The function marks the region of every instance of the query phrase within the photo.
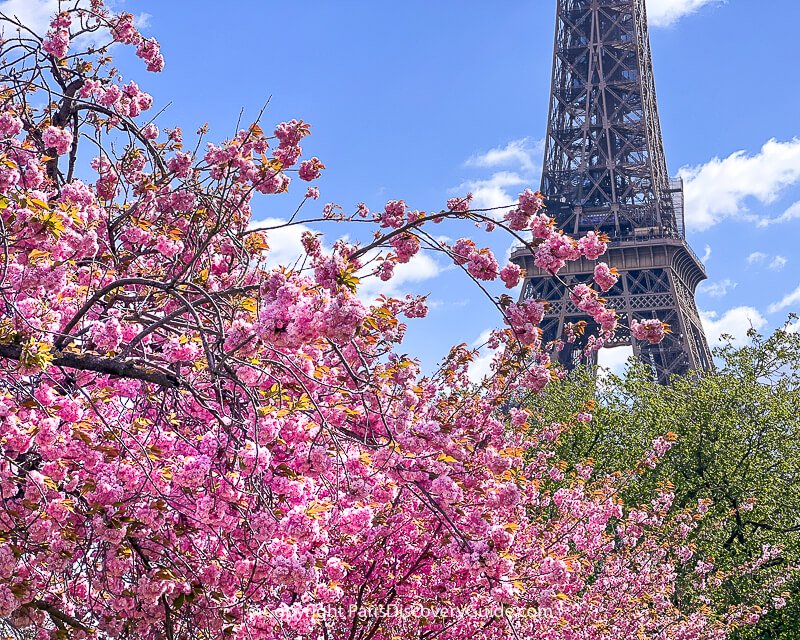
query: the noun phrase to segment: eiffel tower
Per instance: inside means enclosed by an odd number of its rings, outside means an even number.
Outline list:
[[[654,378],[665,384],[672,375],[712,368],[712,361],[695,302],[696,285],[707,277],[703,266],[685,239],[682,180],[669,180],[658,113],[644,0],[557,0],[557,19],[549,117],[541,188],[550,214],[564,231],[578,236],[592,230],[606,233],[611,239],[605,261],[620,272],[620,281],[604,296],[621,317],[621,327],[615,340],[606,346],[632,345],[634,354],[652,367]],[[520,249],[511,257],[527,271],[521,297],[548,301],[548,312],[541,326],[545,342],[558,339],[565,323],[585,320],[588,324],[586,335],[557,353],[558,360],[570,370],[581,363],[597,364],[597,353],[583,354],[586,338],[595,328],[591,320],[570,301],[566,285],[591,281],[594,263],[584,259],[570,263],[556,277],[535,267],[529,253]],[[630,320],[656,318],[671,325],[671,332],[658,346],[634,340],[628,327]]]

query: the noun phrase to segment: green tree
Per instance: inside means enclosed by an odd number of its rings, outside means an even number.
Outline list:
[[[602,377],[593,388],[591,371],[579,370],[529,402],[539,420],[566,421],[583,411],[591,411],[593,418],[589,423],[573,420],[573,427],[560,438],[559,456],[570,466],[592,458],[596,476],[633,467],[656,438],[671,432],[677,435],[677,443],[656,469],[629,484],[627,499],[646,499],[656,485],[673,484],[676,509],[708,500],[709,512],[692,541],[701,553],[713,558],[716,566],[723,568],[760,556],[765,545],[781,548],[779,555],[753,574],[727,582],[722,606],[736,602],[753,588],[773,580],[776,573],[800,564],[800,336],[787,325],[767,338],[751,330],[749,346],[736,347],[729,341],[715,351],[720,367],[706,374],[675,378],[668,387],[656,384],[645,364],[631,362],[625,375]],[[765,615],[758,626],[741,636],[741,640],[796,639],[800,625],[800,580],[794,579],[786,583],[788,606]]]

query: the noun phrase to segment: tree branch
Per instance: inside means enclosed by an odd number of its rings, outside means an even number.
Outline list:
[[[115,358],[81,354],[56,352],[52,360],[53,365],[79,370],[92,371],[110,375],[114,377],[135,379],[155,384],[167,388],[177,389],[181,387],[181,381],[179,376],[140,366],[128,361]],[[13,360],[20,361],[24,351],[20,346],[7,344],[0,344],[0,357]]]
[[[61,622],[88,633],[91,629],[79,620],[61,611],[53,605],[41,600],[34,600],[27,605],[48,613],[55,623]]]

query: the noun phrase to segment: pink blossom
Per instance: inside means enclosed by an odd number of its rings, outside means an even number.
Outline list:
[[[549,369],[544,364],[536,364],[531,366],[522,380],[522,385],[530,389],[535,392],[541,391],[550,381],[551,377]]]
[[[299,176],[301,180],[307,181],[311,181],[319,178],[321,174],[321,170],[325,168],[325,165],[320,162],[318,158],[314,157],[301,163],[299,169]]]
[[[402,227],[405,223],[405,215],[407,210],[405,204],[402,200],[394,200],[388,202],[385,207],[383,213],[380,217],[381,226],[385,227],[394,228]]]
[[[70,37],[69,28],[71,24],[70,14],[64,12],[56,16],[51,23],[50,28],[42,44],[42,50],[59,59],[66,58],[70,44]]]
[[[472,253],[467,264],[467,271],[474,277],[481,280],[493,280],[497,278],[499,266],[492,252],[486,249]]]
[[[299,144],[303,137],[310,134],[308,126],[304,122],[296,120],[280,123],[276,128],[274,132],[280,143],[280,147],[295,147]]]
[[[57,155],[64,155],[70,151],[72,144],[72,132],[68,129],[62,129],[57,127],[49,126],[43,133],[43,140],[44,144],[47,149],[54,149]]]
[[[619,275],[616,268],[611,268],[604,262],[596,264],[594,271],[594,280],[603,292],[610,290],[619,280]]]
[[[470,259],[477,251],[474,241],[467,238],[461,238],[455,242],[452,249],[453,253],[453,259],[456,264],[461,265],[467,264]]]
[[[183,178],[188,177],[191,171],[192,163],[192,158],[190,154],[186,153],[178,153],[167,160],[167,168],[177,176]]]
[[[406,232],[407,233],[401,233],[391,238],[390,243],[394,250],[394,255],[397,262],[401,263],[405,263],[409,262],[411,258],[419,252],[420,246],[420,241],[414,234]]]
[[[166,361],[171,362],[195,362],[202,355],[202,347],[198,342],[186,340],[182,340],[179,338],[171,338],[165,345],[163,349],[163,356]]]
[[[667,326],[658,319],[648,319],[640,321],[633,320],[630,327],[633,337],[637,340],[649,342],[651,344],[657,344],[663,340],[666,334]]]
[[[538,214],[543,205],[544,200],[542,194],[538,192],[535,193],[529,189],[527,189],[519,195],[519,208],[528,215],[531,216]]]
[[[372,510],[368,507],[362,507],[358,508],[349,508],[342,511],[340,520],[339,527],[344,533],[351,534],[357,534],[370,526],[373,516]]]
[[[159,72],[163,70],[165,63],[164,59],[160,52],[160,48],[157,42],[153,39],[145,39],[143,38],[139,40],[136,51],[137,56],[147,64],[147,70],[153,72]]]
[[[310,231],[305,231],[301,238],[301,243],[307,255],[314,257],[320,256],[321,254],[322,244],[318,235]]]
[[[443,502],[450,505],[460,502],[463,498],[463,491],[453,479],[445,475],[441,475],[435,479],[431,485],[431,492]]]
[[[35,85],[10,77],[0,116],[2,219],[7,263],[2,286],[8,347],[0,361],[0,531],[11,532],[0,546],[0,615],[24,635],[89,635],[71,621],[91,626],[101,637],[166,638],[171,611],[176,637],[193,633],[242,639],[346,637],[350,634],[410,638],[434,632],[441,640],[586,637],[625,640],[641,631],[662,640],[723,639],[755,610],[747,605],[709,614],[694,602],[712,602],[726,572],[705,570],[685,542],[697,530],[698,512],[677,508],[666,490],[625,505],[625,483],[659,461],[671,443],[670,435],[655,441],[638,466],[596,480],[591,463],[560,464],[560,435],[592,417],[584,410],[560,424],[516,405],[567,373],[549,357],[563,342],[542,343],[543,301],[500,302],[507,327],[489,332],[490,372],[476,385],[473,348],[457,344],[436,371],[428,373],[403,343],[405,331],[428,312],[425,296],[394,294],[391,287],[365,305],[356,293],[359,277],[390,280],[397,265],[417,255],[431,220],[395,199],[377,214],[327,203],[322,214],[329,223],[358,222],[377,247],[359,260],[357,247],[340,239],[329,250],[316,231],[301,234],[302,254],[282,261],[281,234],[251,230],[279,193],[298,201],[319,195],[305,184],[296,191],[286,172],[300,162],[309,126],[295,119],[276,126],[274,142],[255,124],[208,148],[202,161],[183,151],[181,129],[168,130],[161,144],[156,126],[142,125],[143,139],[131,141],[128,121],[152,106],[152,97],[111,69],[110,50],[54,61],[51,55],[31,56]],[[102,121],[80,118],[71,133],[93,137],[101,146],[85,180],[51,181],[44,173],[47,152],[36,131],[56,150],[69,150],[65,130],[44,131],[52,119],[51,96],[38,82],[50,82],[54,71],[85,80],[78,97],[105,107]],[[537,194],[526,190],[502,227],[530,228],[535,263],[551,270],[600,251],[602,239],[576,241],[556,229]],[[514,618],[515,628],[490,613],[465,616],[446,628],[437,616],[373,616],[363,621],[347,607],[393,600],[397,605],[534,609],[536,615]],[[131,15],[114,16],[100,0],[88,0],[70,13],[110,31],[116,42],[133,45],[151,68],[163,66],[158,45],[137,34]],[[618,319],[591,285],[573,286],[571,301],[601,327],[580,345],[597,350],[612,338]],[[438,245],[475,278],[494,280],[500,268],[491,251],[464,237]],[[464,199],[451,199],[435,220],[491,232],[494,223],[470,211]],[[695,569],[694,598],[675,601],[676,578]],[[761,600],[781,607],[787,576],[778,573]],[[730,571],[752,573],[780,551],[766,546],[760,556]],[[498,273],[506,286],[517,286],[525,274],[514,264]],[[76,150],[75,172],[87,171],[89,145]],[[318,177],[314,158],[297,167],[304,178]],[[585,326],[566,326],[563,340],[575,340]],[[18,113],[35,123],[24,142]],[[601,289],[613,275],[599,267],[596,278]],[[69,30],[68,18],[60,15],[50,30]],[[353,235],[347,226],[331,230],[329,238]],[[64,613],[56,619],[35,602]]]
[[[510,229],[515,230],[522,230],[528,228],[532,218],[530,215],[520,208],[512,208],[505,213],[504,218]]]
[[[524,344],[532,345],[537,343],[540,337],[540,333],[538,326],[544,316],[545,309],[542,303],[534,300],[526,300],[519,303],[512,303],[506,311],[506,323],[510,326],[513,331],[515,336]]]
[[[380,279],[385,282],[389,280],[393,277],[395,266],[395,262],[390,259],[386,259],[380,263],[377,272]]]
[[[154,123],[150,123],[142,128],[142,134],[147,140],[154,141],[158,138],[159,134],[159,129]]]
[[[607,237],[603,234],[599,234],[593,231],[591,231],[578,241],[578,244],[581,254],[590,260],[594,260],[605,253],[607,249]]]
[[[466,196],[449,199],[446,204],[447,208],[451,211],[457,213],[463,213],[469,211],[470,204],[474,197],[472,193],[468,193]]]
[[[406,296],[406,305],[403,310],[404,315],[408,318],[423,318],[427,316],[428,312],[428,306],[425,296],[410,296]]]
[[[7,111],[0,113],[0,138],[10,138],[18,135],[22,130],[22,121],[12,113]]]
[[[509,262],[500,272],[500,277],[507,288],[512,289],[518,285],[522,276],[522,269],[517,265]]]
[[[134,18],[132,14],[128,13],[122,13],[117,15],[112,22],[111,29],[113,36],[117,42],[128,45],[136,43],[140,36],[134,24]]]
[[[91,335],[91,339],[98,351],[103,352],[109,352],[116,351],[122,340],[122,326],[116,318],[111,317],[103,321],[98,321],[92,326]]]

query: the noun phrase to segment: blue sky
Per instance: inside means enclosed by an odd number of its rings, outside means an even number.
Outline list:
[[[376,209],[388,199],[403,198],[415,209],[438,210],[451,195],[473,189],[483,204],[507,204],[526,186],[538,187],[549,92],[555,0],[406,0],[402,2],[368,2],[364,0],[238,1],[225,3],[207,0],[128,0],[116,5],[146,17],[146,33],[159,38],[168,63],[164,73],[152,76],[120,50],[121,67],[162,105],[172,103],[158,124],[192,130],[208,121],[212,140],[231,135],[240,110],[251,117],[271,97],[265,120],[269,125],[293,116],[311,122],[314,134],[305,148],[329,167],[319,185],[323,201],[339,202],[348,210],[361,201]],[[751,324],[766,331],[782,324],[789,312],[800,310],[800,117],[800,74],[796,57],[798,0],[648,0],[657,88],[669,170],[687,178],[687,221],[691,246],[705,259],[709,277],[697,295],[712,345],[722,331],[741,336]],[[500,320],[487,300],[463,277],[434,256],[415,261],[393,288],[430,294],[431,316],[411,324],[406,348],[432,366],[453,343],[471,343]],[[264,198],[255,209],[260,219],[281,218],[294,209],[295,198]],[[5,0],[0,9],[32,13],[56,0]],[[295,248],[293,236],[272,241],[287,257]],[[441,233],[454,237],[474,234],[472,227],[443,227]],[[486,238],[501,255],[508,249],[505,237]],[[331,240],[344,230],[329,228]]]

